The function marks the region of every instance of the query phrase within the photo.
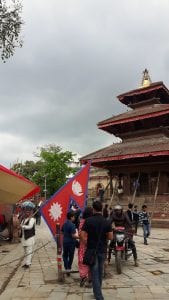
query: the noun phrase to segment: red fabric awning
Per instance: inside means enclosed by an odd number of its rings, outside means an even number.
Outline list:
[[[24,177],[18,174],[13,171],[8,169],[0,164],[0,203],[9,204],[13,204],[19,201],[19,200],[27,198],[32,196],[40,191],[40,187]]]

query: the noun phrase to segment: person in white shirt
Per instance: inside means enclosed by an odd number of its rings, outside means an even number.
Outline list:
[[[21,223],[22,233],[22,238],[21,240],[24,251],[25,259],[24,265],[22,267],[26,269],[30,267],[32,259],[33,247],[35,243],[35,219],[33,216],[33,209],[30,207],[26,207],[25,210],[25,216]]]

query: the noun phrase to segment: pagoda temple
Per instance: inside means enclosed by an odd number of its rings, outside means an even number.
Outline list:
[[[115,188],[112,182],[112,178],[117,178],[117,184],[116,189],[120,195],[119,199],[121,204],[127,200],[127,203],[132,202],[140,208],[144,203],[152,213],[152,219],[161,226],[169,225],[169,91],[163,82],[156,82],[152,83],[149,75],[147,69],[145,69],[140,87],[134,90],[122,94],[117,97],[120,102],[129,108],[127,112],[114,116],[102,121],[97,124],[98,128],[107,132],[121,139],[121,141],[87,155],[81,158],[81,163],[86,164],[90,159],[94,167],[106,169],[110,178],[110,185],[113,195]]]

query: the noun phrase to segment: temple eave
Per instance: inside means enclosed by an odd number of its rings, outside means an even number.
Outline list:
[[[90,160],[92,161],[92,164],[97,162],[101,162],[118,161],[128,159],[140,158],[144,157],[159,156],[169,156],[169,150],[165,150],[167,151],[160,151],[145,153],[139,153],[131,154],[121,155],[108,157],[96,158],[98,157],[92,158],[93,157],[87,158],[82,158],[81,162],[83,163],[81,164],[85,163]]]
[[[97,125],[99,129],[107,130],[106,129],[106,128],[113,125],[120,124],[128,123],[139,120],[143,120],[146,119],[160,116],[169,114],[169,109],[166,109],[166,110],[155,112],[150,113],[141,115],[138,115],[133,117],[129,117],[113,121],[102,124],[98,123],[98,125]]]
[[[168,96],[169,98],[169,91],[165,85],[164,86],[163,82],[157,82],[153,83],[149,86],[148,87],[144,87],[129,91],[129,92],[118,95],[117,98],[123,103],[125,102],[125,98],[130,97],[131,97],[147,93],[149,93],[153,91],[162,89]]]

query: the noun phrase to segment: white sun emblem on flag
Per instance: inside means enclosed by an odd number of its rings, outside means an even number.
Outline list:
[[[78,181],[74,180],[72,184],[72,189],[73,193],[77,196],[82,196],[83,194],[82,190],[82,186],[81,185]]]
[[[61,217],[62,213],[62,207],[56,202],[57,203],[53,203],[50,208],[49,211],[49,215],[52,220],[56,221]]]

